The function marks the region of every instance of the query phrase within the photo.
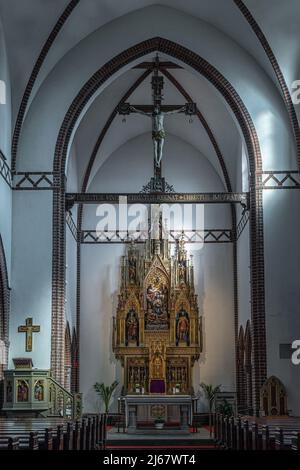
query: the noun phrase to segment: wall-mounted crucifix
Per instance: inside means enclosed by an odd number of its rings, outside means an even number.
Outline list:
[[[181,105],[162,105],[163,95],[164,80],[163,76],[159,76],[159,69],[160,65],[158,55],[155,60],[154,71],[152,79],[153,101],[153,105],[132,105],[126,102],[121,104],[118,109],[119,114],[124,115],[128,115],[132,113],[137,113],[145,116],[151,118],[152,122],[152,135],[154,155],[154,178],[161,178],[161,164],[163,153],[163,147],[165,139],[164,119],[166,115],[178,113],[184,113],[189,116],[195,115],[197,111],[196,104],[192,102]]]
[[[30,352],[32,351],[33,337],[33,333],[41,332],[40,331],[40,326],[36,325],[33,325],[33,319],[28,317],[25,321],[25,325],[22,325],[18,327],[18,332],[26,333],[25,344],[25,348],[26,352]]]

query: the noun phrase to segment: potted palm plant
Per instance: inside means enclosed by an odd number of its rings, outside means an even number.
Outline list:
[[[98,382],[94,384],[94,388],[97,393],[100,397],[104,405],[104,409],[106,414],[108,413],[111,400],[113,393],[118,385],[118,381],[114,381],[111,385],[106,385],[103,383],[98,383]]]
[[[223,399],[223,402],[218,406],[217,411],[223,415],[228,417],[232,417],[234,413],[233,412],[233,408],[231,404],[225,399]]]
[[[209,422],[210,436],[212,433],[212,412],[216,394],[220,392],[220,388],[221,386],[219,385],[215,387],[213,385],[209,384],[201,383],[200,385],[208,402],[209,406]]]
[[[156,430],[157,429],[163,429],[165,421],[164,417],[161,415],[160,415],[156,417],[154,422]]]

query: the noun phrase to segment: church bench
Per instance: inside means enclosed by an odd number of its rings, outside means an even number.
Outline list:
[[[106,445],[107,435],[107,428],[108,424],[107,423],[108,419],[108,415],[106,414],[101,414],[99,421],[99,433],[98,444],[98,448],[103,449],[105,449]]]
[[[230,426],[229,417],[226,416],[224,419],[224,442],[226,446],[227,449],[231,448],[230,430]]]
[[[214,439],[216,444],[220,443],[219,442],[220,434],[220,428],[221,416],[219,413],[215,413],[214,416]]]
[[[300,444],[300,422],[299,418],[291,418],[271,417],[259,418],[248,416],[246,420],[241,417],[233,418],[228,418],[216,413],[215,418],[214,437],[216,444],[224,447],[228,449],[247,450],[295,449],[299,448]]]
[[[259,427],[257,422],[253,422],[251,426],[252,434],[252,450],[262,450],[262,433],[260,428]]]
[[[252,429],[250,429],[249,422],[248,420],[244,420],[243,425],[243,430],[244,438],[243,440],[244,450],[252,450]]]
[[[19,448],[19,438],[17,437],[0,437],[0,450],[18,450]]]
[[[14,439],[18,439],[18,449],[23,450],[32,450],[47,449],[47,445],[49,447],[48,451],[52,449],[52,440],[49,435],[48,441],[45,441],[45,436],[41,437],[37,432],[26,432],[22,431],[15,434],[11,433],[4,433],[0,434],[0,442],[2,443],[5,441],[9,443]]]
[[[80,450],[80,446],[81,428],[81,423],[78,419],[75,423],[74,431],[73,436],[73,450]]]
[[[251,431],[247,427],[247,423],[245,423],[244,435],[251,440],[252,450],[269,450],[273,449],[280,450],[291,448],[292,439],[300,430],[300,424],[298,423],[292,424],[287,421],[284,423],[280,423],[282,427],[278,428],[278,422],[275,421],[272,425],[260,425],[256,422],[252,423]],[[246,443],[244,449],[251,449]]]
[[[92,432],[92,420],[93,419],[89,418],[87,420],[86,436],[85,449],[87,450],[91,450]]]
[[[93,449],[93,451],[96,447],[97,441],[97,418],[95,417],[94,416],[91,420],[91,449]]]
[[[300,435],[299,430],[295,430],[295,428],[287,429],[277,428],[275,431],[275,449],[278,450],[284,450],[291,449],[293,444],[293,439],[297,439],[299,435]],[[295,445],[295,440],[294,443]]]
[[[244,436],[242,423],[241,418],[237,418],[236,425],[236,449],[239,450],[243,450],[244,448]]]
[[[227,448],[232,449],[236,449],[237,443],[237,437],[235,421],[234,417],[230,417],[228,420],[227,442]]]
[[[251,425],[251,430],[247,420],[244,420],[241,424],[242,429],[243,427],[244,440],[242,448],[247,449],[260,450],[279,449],[282,445],[282,448],[290,448],[291,444],[291,440],[295,432],[300,432],[300,421],[296,419],[295,420],[287,419],[274,419],[264,422],[269,422],[269,424],[260,424],[259,421],[254,421]],[[276,443],[276,437],[277,439],[277,446]]]
[[[84,418],[81,422],[80,433],[80,450],[86,450],[86,432],[87,428],[86,421]]]
[[[45,423],[49,424],[49,420],[42,420],[35,422],[33,419],[26,423],[26,420],[0,420],[0,439],[4,448],[8,447],[8,441],[15,437],[18,437],[19,448],[27,449],[30,448],[34,450],[36,447],[42,449],[49,450],[53,449],[58,450],[80,450],[88,450],[105,447],[106,433],[106,417],[104,414],[73,422],[63,422],[60,420],[54,422],[64,423],[52,428],[46,428]],[[28,427],[31,429],[30,433]]]
[[[293,438],[292,436],[291,445],[291,450],[293,450],[300,451],[300,432],[295,432]]]
[[[66,432],[63,433],[63,450],[72,450],[73,448],[73,427],[74,429],[73,423],[68,422]]]
[[[101,422],[101,415],[85,415],[81,422],[80,443],[80,448],[82,449],[89,450],[94,449],[99,447],[103,432]]]
[[[20,443],[20,448],[28,448],[35,447],[37,444],[40,449],[50,450],[54,449],[61,450],[65,447],[67,450],[68,446],[67,439],[65,437],[66,447],[64,445],[64,430],[62,425],[58,425],[57,429],[52,430],[52,428],[44,428],[40,427],[39,429],[35,428],[33,431],[29,432],[26,428],[26,426],[22,426],[18,425],[13,427],[5,427],[0,430],[0,439],[3,435],[7,438],[10,436],[18,436]],[[68,436],[68,433],[65,434]]]

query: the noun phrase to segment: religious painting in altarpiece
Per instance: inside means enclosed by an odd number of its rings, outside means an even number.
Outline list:
[[[200,358],[202,340],[201,323],[199,319],[198,306],[194,286],[194,271],[192,263],[188,256],[183,238],[176,241],[175,251],[172,255],[169,241],[164,239],[158,240],[148,239],[144,244],[130,245],[121,261],[121,282],[116,315],[113,324],[113,350],[116,357],[121,363],[124,369],[124,385],[123,389],[125,394],[140,393],[171,393],[189,394],[193,393],[192,370],[195,361]]]

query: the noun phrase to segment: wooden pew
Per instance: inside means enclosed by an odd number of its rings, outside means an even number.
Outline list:
[[[63,425],[58,425],[57,428],[56,436],[54,440],[54,449],[57,450],[63,450],[64,442],[64,432]]]
[[[220,415],[219,413],[215,413],[214,416],[214,428],[213,433],[215,443],[218,445],[219,441],[220,431]]]
[[[262,450],[274,450],[275,448],[275,438],[270,436],[269,426],[267,425],[263,425],[262,428]]]
[[[80,435],[80,450],[86,450],[86,440],[87,424],[85,419],[84,418],[81,422]]]
[[[253,422],[251,427],[252,433],[252,450],[262,450],[262,434],[257,423],[255,422]]]
[[[100,447],[101,449],[105,449],[106,448],[107,432],[107,415],[105,414],[101,414],[100,421],[101,424],[100,425],[101,434],[100,439]]]
[[[243,440],[244,450],[252,450],[252,436],[248,420],[244,420],[243,425]]]
[[[299,432],[295,432],[292,438],[291,443],[291,450],[293,450],[300,451],[300,434]]]
[[[73,424],[72,422],[68,422],[66,431],[63,436],[63,450],[72,450],[73,448]]]
[[[45,439],[44,444],[41,448],[44,450],[53,450],[53,439],[52,428],[46,428],[45,433]]]
[[[75,423],[75,428],[73,434],[73,450],[80,450],[80,446],[81,430],[81,423],[78,419]]]
[[[8,446],[8,440],[12,437],[16,436],[19,440],[19,449],[29,449],[36,450],[37,448],[41,449],[50,450],[54,448],[63,449],[62,438],[67,439],[71,429],[68,432],[68,424],[66,423],[59,425],[57,429],[55,428],[47,427],[47,423],[49,424],[49,420],[45,419],[24,419],[24,420],[16,418],[12,419],[6,419],[0,418],[0,438],[2,445],[0,448],[3,448],[5,440]],[[54,423],[63,421],[61,419],[50,421]],[[66,431],[66,436],[64,436],[64,431]],[[72,447],[71,445],[65,447]]]
[[[87,420],[86,438],[86,450],[91,450],[92,432],[92,420],[93,419],[89,418]]]
[[[19,450],[19,439],[16,435],[15,437],[0,437],[0,450]]]
[[[237,447],[237,435],[235,422],[235,418],[233,417],[232,416],[229,420],[229,424],[230,442],[230,449],[236,449]]]
[[[236,449],[239,450],[243,450],[244,448],[244,435],[242,426],[242,422],[240,417],[238,417],[236,421]]]

